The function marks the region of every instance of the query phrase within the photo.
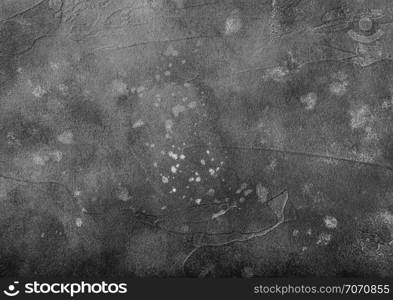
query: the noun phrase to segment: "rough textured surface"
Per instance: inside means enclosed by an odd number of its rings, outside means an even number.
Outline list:
[[[388,0],[236,0],[2,0],[0,7],[0,276],[56,275],[61,276],[193,276],[197,277],[308,276],[393,276],[393,64],[390,59],[393,55],[392,32],[393,2]]]

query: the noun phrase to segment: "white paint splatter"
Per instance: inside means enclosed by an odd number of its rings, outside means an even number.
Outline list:
[[[32,93],[35,97],[40,98],[46,94],[48,92],[39,85],[35,87]]]
[[[329,89],[332,94],[338,96],[344,96],[347,91],[348,82],[344,81],[345,82],[334,82],[330,84]]]
[[[175,160],[179,159],[178,158],[178,154],[174,153],[173,151],[169,151],[168,154],[168,156]]]
[[[228,17],[225,22],[225,34],[227,35],[231,35],[237,33],[242,27],[242,22],[240,14],[241,13],[237,10],[235,10],[231,12],[231,13]]]
[[[83,223],[81,218],[76,218],[75,223],[77,227],[81,227]]]
[[[300,99],[301,103],[305,105],[306,110],[311,110],[315,108],[317,101],[317,94],[313,92],[311,92],[306,95],[302,96]]]
[[[132,127],[132,128],[136,129],[134,128],[138,128],[143,126],[146,124],[140,119],[134,123]]]
[[[53,160],[57,162],[60,162],[62,160],[63,154],[61,151],[57,150],[56,151],[52,151],[54,152],[49,153]]]
[[[286,68],[279,66],[268,70],[266,74],[263,76],[264,80],[271,79],[277,82],[283,82],[285,81],[285,77],[289,74],[289,70]]]
[[[368,122],[372,121],[372,115],[370,110],[368,106],[364,105],[356,109],[350,111],[351,119],[351,125],[352,129],[356,129],[364,127]]]
[[[63,144],[67,144],[68,145],[73,143],[73,133],[70,131],[64,131],[64,132],[60,134],[57,138],[58,141]]]
[[[178,56],[179,52],[175,49],[174,48],[172,44],[170,44],[164,53],[165,56],[174,56],[174,57]]]
[[[318,238],[317,242],[316,243],[317,245],[321,245],[325,246],[329,244],[332,238],[332,235],[327,233],[321,233]]]
[[[258,197],[258,201],[263,204],[264,203],[267,201],[268,191],[268,189],[264,187],[261,183],[258,183],[256,186],[256,193]]]
[[[173,115],[177,118],[180,114],[181,113],[185,112],[186,110],[187,112],[187,108],[184,106],[179,104],[177,105],[173,107],[172,106],[172,111]]]
[[[331,216],[325,216],[324,221],[326,228],[331,229],[335,229],[337,227],[338,223],[337,219],[335,217]]]
[[[48,157],[39,155],[40,154],[33,154],[33,162],[37,165],[43,166],[49,159]]]
[[[123,95],[128,93],[128,89],[126,84],[120,80],[116,80],[118,79],[112,81],[112,92],[113,96],[118,96]]]

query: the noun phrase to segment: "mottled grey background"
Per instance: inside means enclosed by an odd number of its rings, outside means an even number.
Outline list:
[[[388,0],[23,0],[0,0],[0,276],[115,276],[158,277],[189,276],[195,277],[312,276],[393,276],[393,85],[392,40],[393,2]]]

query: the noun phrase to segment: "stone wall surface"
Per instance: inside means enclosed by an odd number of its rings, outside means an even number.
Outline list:
[[[54,275],[59,276],[219,277],[300,276],[393,276],[393,2],[386,0],[35,0],[2,0],[0,9],[0,276]]]

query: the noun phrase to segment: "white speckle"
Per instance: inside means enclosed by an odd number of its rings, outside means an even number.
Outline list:
[[[162,176],[162,182],[165,184],[167,184],[169,181],[168,177],[164,176]]]
[[[248,184],[247,183],[243,183],[241,184],[239,189],[237,189],[236,194],[240,194],[241,192],[247,188]]]
[[[174,166],[171,167],[171,172],[175,174],[176,172],[177,174],[177,168]]]
[[[75,192],[74,190],[74,195],[75,197],[79,197],[81,195],[81,191],[77,190]]]
[[[195,200],[195,203],[198,205],[200,205],[202,201],[203,200],[199,198]]]
[[[187,157],[183,154],[181,154],[180,157],[181,160],[183,160]]]
[[[201,182],[201,177],[198,176],[195,180],[197,182]]]
[[[299,235],[299,231],[300,230],[296,229],[294,231],[293,229],[292,235],[295,237]]]
[[[352,129],[356,129],[364,127],[368,122],[372,121],[372,116],[369,108],[366,104],[357,109],[350,111],[351,119],[351,125]]]
[[[234,10],[226,20],[225,23],[225,34],[227,35],[231,35],[236,33],[241,29],[242,25],[242,21],[240,17],[240,14],[238,10]]]
[[[327,233],[321,233],[318,238],[318,241],[316,243],[317,245],[321,245],[325,246],[329,244],[332,238],[332,235]]]
[[[264,77],[265,80],[270,79],[271,79],[277,82],[284,82],[285,80],[285,76],[289,74],[289,70],[280,66],[270,69]]]
[[[178,56],[179,52],[176,50],[174,48],[172,44],[170,44],[164,53],[165,56],[174,56],[174,57]]]
[[[169,119],[165,121],[165,127],[167,134],[172,134],[173,132],[173,126],[174,124],[172,120]]]
[[[43,96],[47,93],[47,91],[43,89],[39,84],[36,88],[35,87],[32,93],[35,97],[39,98]]]
[[[174,153],[173,151],[169,151],[168,154],[168,156],[175,160],[179,159],[178,158],[178,154]]]
[[[145,87],[143,86],[141,86],[137,88],[136,91],[138,94],[143,93],[144,90],[145,92]]]
[[[173,187],[171,191],[172,193],[176,193],[177,189]]]
[[[180,114],[181,113],[185,112],[188,109],[184,106],[182,105],[177,105],[173,107],[172,110],[173,115],[177,118]]]
[[[212,188],[210,188],[207,193],[208,196],[213,197],[215,194],[215,190]]]
[[[243,194],[245,195],[243,196],[247,196],[246,197],[250,195],[253,191],[252,189],[247,189],[249,190],[245,190]]]
[[[58,87],[59,91],[60,91],[64,94],[66,94],[68,91],[68,87],[64,84],[59,84]]]
[[[50,62],[50,66],[53,71],[58,71],[60,66],[59,65],[59,64],[54,62]]]
[[[214,169],[210,168],[209,167],[209,171],[208,169],[210,175],[213,176],[214,176],[216,171]]]
[[[335,217],[331,216],[326,216],[324,219],[324,221],[326,228],[331,229],[335,229],[337,227],[338,223],[337,219]]]
[[[194,177],[190,177],[188,181],[191,182],[193,182],[195,180]]]
[[[145,123],[140,119],[134,123],[132,127],[135,129],[136,128],[138,128],[144,126]]]
[[[204,159],[203,159],[200,161],[202,165],[205,165],[206,163]]]
[[[220,210],[220,211],[212,215],[212,219],[215,219],[223,215],[228,211],[224,210]]]
[[[343,96],[347,91],[347,87],[348,83],[345,81],[343,82],[334,82],[330,84],[329,89],[331,93],[337,96]]]
[[[390,226],[393,225],[393,214],[387,211],[383,211],[385,212],[380,213],[379,216],[383,223],[390,225]]]
[[[62,152],[57,150],[58,151],[52,151],[54,152],[50,153],[53,158],[56,162],[60,162],[62,160],[63,154]]]
[[[278,164],[276,159],[273,159],[267,168],[269,172],[270,171],[274,171],[274,170],[277,166]]]
[[[126,202],[130,200],[131,199],[133,198],[129,195],[129,194],[127,189],[123,188],[125,189],[122,189],[118,195],[118,198],[123,201]]]
[[[112,93],[114,96],[118,96],[123,95],[128,93],[127,85],[123,82],[119,80],[113,80],[112,83]]]
[[[306,110],[310,110],[314,109],[315,106],[317,102],[317,94],[313,92],[312,92],[305,95],[300,98],[301,103],[302,103],[306,106]]]
[[[268,193],[268,189],[261,185],[263,184],[259,183],[258,183],[256,187],[256,193],[258,197],[258,201],[262,203],[265,203],[267,200]]]
[[[81,218],[76,218],[75,222],[77,227],[81,227],[83,223]]]
[[[57,137],[57,139],[58,141],[63,144],[72,144],[74,142],[73,139],[73,133],[70,131],[66,131],[62,133]]]
[[[195,109],[197,106],[197,102],[195,101],[191,101],[188,105],[189,108],[191,109]]]
[[[42,156],[38,154],[34,154],[33,157],[33,162],[38,165],[43,166],[47,162],[49,158],[45,156]]]

